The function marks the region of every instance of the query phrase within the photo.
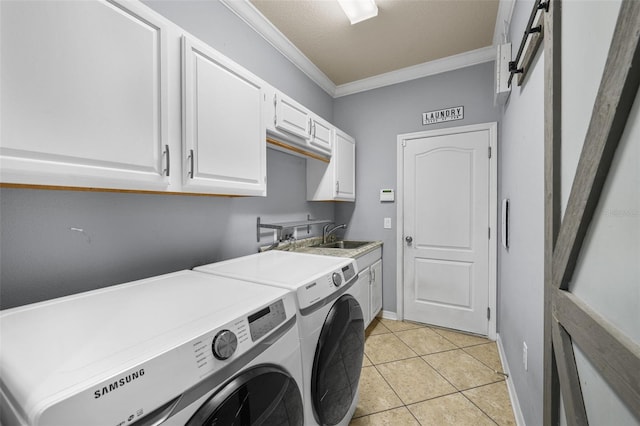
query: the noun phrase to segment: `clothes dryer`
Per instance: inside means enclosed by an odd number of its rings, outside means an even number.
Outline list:
[[[290,290],[296,293],[299,316],[298,326],[300,330],[305,408],[305,425],[347,425],[356,409],[358,398],[358,387],[364,351],[364,323],[362,310],[356,299],[357,265],[353,259],[282,251],[270,251],[198,267],[194,270],[227,277],[260,283]]]
[[[4,426],[21,425],[52,426],[95,425],[119,426],[136,425],[257,425],[270,424],[303,426],[302,377],[295,297],[290,291],[191,271],[174,273],[7,310],[0,312],[0,398],[1,422]]]

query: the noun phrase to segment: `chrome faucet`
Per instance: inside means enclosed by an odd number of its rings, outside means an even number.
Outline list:
[[[323,226],[322,241],[322,243],[325,244],[327,243],[327,238],[334,232],[339,229],[346,229],[347,225],[346,224],[342,224],[331,227],[331,224],[327,224]]]

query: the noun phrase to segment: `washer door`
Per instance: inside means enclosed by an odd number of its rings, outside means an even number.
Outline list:
[[[303,404],[300,390],[294,378],[281,368],[274,365],[259,365],[242,372],[220,387],[195,413],[188,422],[187,426],[217,425],[222,426],[239,426],[280,425],[303,426]]]
[[[342,421],[349,410],[356,395],[360,376],[364,351],[364,342],[365,338],[363,314],[359,304],[353,296],[347,294],[339,298],[330,309],[320,334],[314,360],[311,385],[311,397],[316,421],[322,425],[335,425]]]

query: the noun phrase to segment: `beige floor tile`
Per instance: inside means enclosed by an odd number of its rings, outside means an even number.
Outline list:
[[[419,421],[423,425],[435,425],[476,426],[491,425],[495,426],[495,423],[460,393],[457,393],[407,406],[411,412]]]
[[[506,382],[502,381],[500,382],[471,389],[462,393],[487,414],[497,423],[501,426],[517,425],[514,417],[506,384]]]
[[[374,319],[365,331],[365,335],[367,336],[387,333],[391,333],[391,331],[383,324],[377,319]]]
[[[393,332],[403,331],[406,330],[419,328],[426,327],[426,325],[410,322],[392,320],[381,318],[378,320],[387,328]]]
[[[475,345],[484,344],[491,342],[489,339],[482,337],[455,331],[445,329],[437,328],[433,328],[434,331],[447,339],[452,342],[459,347],[466,347]]]
[[[365,342],[365,354],[374,365],[386,362],[409,358],[418,356],[417,354],[406,345],[396,336],[392,333],[388,334],[373,335],[368,337]]]
[[[365,353],[363,356],[363,361],[362,366],[364,367],[373,365],[369,359],[366,355]]]
[[[489,367],[495,370],[495,371],[504,372],[501,362],[496,343],[492,342],[486,344],[468,347],[464,348],[463,350]]]
[[[406,407],[398,408],[362,417],[352,419],[348,426],[421,426],[418,422]]]
[[[450,351],[427,355],[422,357],[426,361],[459,390],[463,390],[503,380],[504,376],[495,373],[486,366],[462,350],[459,349]]]
[[[375,413],[403,406],[402,402],[380,374],[375,367],[371,366],[362,368],[359,385],[359,399],[357,407],[354,414],[354,418],[364,416],[373,413]]]
[[[383,377],[400,398],[405,405],[457,392],[457,390],[421,358],[411,358],[409,359],[386,363],[377,366],[378,370]]]
[[[402,341],[419,355],[424,355],[448,350],[457,349],[455,345],[428,327],[421,328],[415,329],[395,333]]]

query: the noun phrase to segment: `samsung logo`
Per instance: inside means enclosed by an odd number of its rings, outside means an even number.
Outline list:
[[[140,369],[140,370],[127,375],[101,388],[94,391],[94,399],[97,399],[119,388],[124,386],[129,383],[145,375],[144,369]]]

